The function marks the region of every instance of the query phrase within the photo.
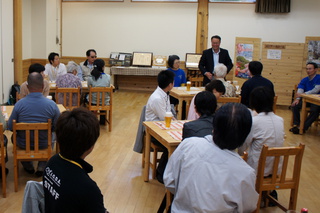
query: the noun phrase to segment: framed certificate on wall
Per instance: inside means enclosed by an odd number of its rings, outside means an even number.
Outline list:
[[[133,55],[132,66],[147,67],[151,67],[152,65],[153,53],[151,52],[133,52]]]
[[[198,69],[199,62],[202,55],[201,54],[193,53],[187,53],[186,56],[186,68],[191,69]]]

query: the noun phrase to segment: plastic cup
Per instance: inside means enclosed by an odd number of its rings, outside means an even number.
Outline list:
[[[191,82],[189,80],[187,83],[187,91],[190,91],[191,86]]]
[[[173,114],[170,112],[166,112],[165,117],[165,124],[166,128],[170,128],[172,118]]]
[[[52,100],[52,96],[47,96],[48,99]]]

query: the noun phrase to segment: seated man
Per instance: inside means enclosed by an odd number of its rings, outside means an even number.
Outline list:
[[[205,86],[205,90],[211,92],[215,95],[217,101],[220,97],[220,96],[224,95],[226,90],[224,85],[223,84],[220,80],[213,80]],[[197,114],[195,109],[194,102],[195,97],[194,96],[190,104],[189,109],[187,120],[195,120],[199,118],[201,116]]]
[[[190,137],[203,137],[207,135],[212,135],[213,127],[213,115],[216,109],[217,105],[216,97],[214,96],[212,92],[206,91],[202,91],[195,96],[195,109],[198,115],[200,115],[200,118],[196,120],[185,123],[184,123],[183,127],[182,138],[183,139]]]
[[[60,75],[67,74],[66,67],[63,63],[60,63],[59,53],[51,52],[48,57],[48,59],[49,63],[45,65],[45,69],[44,73],[47,78],[48,76],[49,81],[51,81],[55,82],[58,76]]]
[[[80,87],[81,89],[82,85],[81,82],[77,74],[78,65],[74,62],[73,61],[69,61],[67,67],[67,73],[63,75],[58,76],[57,80],[56,81],[56,86],[60,88],[76,88]],[[72,104],[73,106],[77,105],[77,94],[73,94],[72,100]],[[58,101],[58,103],[63,103],[63,94],[59,94]],[[67,95],[67,103],[69,99],[69,98]]]
[[[90,49],[86,51],[86,55],[87,59],[83,62],[80,63],[80,68],[82,75],[83,80],[86,81],[91,74],[92,69],[93,71],[94,65],[95,64],[93,64],[97,57],[97,54],[95,50],[94,49]]]
[[[60,153],[55,155],[48,161],[43,178],[43,183],[45,199],[45,212],[66,212],[70,213],[75,212],[88,212],[105,213],[106,211],[103,200],[103,196],[97,184],[87,174],[93,171],[93,167],[84,160],[92,151],[100,133],[99,122],[94,114],[83,108],[77,108],[71,111],[66,111],[62,113],[57,122],[56,128],[57,138],[60,148]]]
[[[145,117],[146,121],[164,121],[165,116],[166,112],[171,112],[171,108],[169,96],[169,91],[173,88],[174,78],[175,74],[168,70],[164,70],[159,73],[157,78],[158,84],[157,89],[153,92],[149,98],[146,106],[146,110]],[[152,136],[151,140],[155,145],[159,146],[163,149],[163,153],[160,160],[159,164],[157,168],[157,178],[162,184],[164,180],[162,180],[168,157],[168,151],[165,146],[164,146],[154,138]]]
[[[40,73],[43,77],[44,78],[45,76],[44,74],[45,68],[44,66],[38,63],[37,63],[30,65],[29,70],[29,74],[33,72],[35,72]],[[25,81],[25,82],[21,84],[20,91],[20,98],[24,98],[26,96],[30,93],[27,86],[27,81]],[[44,79],[44,86],[42,93],[44,97],[47,97],[49,95],[50,87],[49,83],[48,81]]]
[[[173,153],[169,159],[164,176],[164,182],[167,189],[174,194],[174,198],[171,208],[171,212],[251,212],[256,209],[258,195],[255,189],[255,185],[256,175],[254,170],[234,151],[243,144],[250,131],[252,123],[251,114],[249,110],[241,104],[237,103],[227,103],[216,111],[213,126],[213,136],[208,135],[203,138],[197,137],[186,138]]]
[[[50,118],[52,121],[52,130],[53,132],[57,120],[60,114],[60,112],[55,102],[46,98],[42,94],[44,83],[41,73],[34,72],[29,74],[27,80],[28,84],[27,86],[30,93],[24,98],[17,102],[14,107],[11,115],[8,122],[8,129],[12,131],[13,127],[13,119],[18,123],[24,122],[25,123],[47,123]],[[39,148],[47,148],[48,145],[47,140],[47,132],[41,131],[39,134]],[[25,132],[17,132],[17,146],[25,150]],[[32,174],[35,172],[32,161],[29,162],[23,161],[21,162],[26,172]],[[46,162],[47,161],[39,161],[36,176],[42,176]]]
[[[226,90],[225,94],[222,96],[227,97],[235,97],[236,95],[235,87],[231,84],[226,81],[225,79],[227,72],[227,67],[223,64],[218,64],[214,69],[214,75],[216,80],[220,80],[224,85]]]
[[[269,88],[275,95],[273,83],[269,80],[261,76],[262,70],[263,70],[263,66],[261,62],[257,61],[251,61],[249,64],[248,68],[251,75],[251,79],[247,80],[242,86],[241,91],[241,103],[249,107],[250,95],[250,94],[254,88],[261,86],[265,86]]]
[[[301,94],[320,94],[320,75],[318,74],[317,73],[318,69],[318,65],[316,63],[310,62],[306,64],[306,72],[308,76],[302,79],[299,84],[297,93],[296,98],[297,99],[293,101],[292,105],[293,117],[293,123],[294,127],[289,130],[295,134],[299,134],[300,116],[300,110],[302,107]],[[320,110],[320,106],[313,104],[309,104],[309,103],[306,105],[310,107],[310,113],[305,122],[304,127],[304,132],[308,130],[308,129],[314,121],[318,118]]]

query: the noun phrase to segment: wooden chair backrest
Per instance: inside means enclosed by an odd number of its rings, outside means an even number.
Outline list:
[[[48,123],[17,123],[16,120],[13,120],[13,148],[14,158],[18,159],[19,160],[42,160],[46,159],[48,160],[51,156],[52,151],[51,130],[51,119],[48,119]],[[47,149],[40,149],[39,146],[39,131],[41,130],[46,130],[47,132],[48,145]],[[17,145],[17,131],[25,131],[26,141],[25,145],[25,149],[20,149]],[[31,141],[31,138],[33,132],[34,139],[35,140]]]
[[[192,77],[190,78],[191,84],[191,86],[196,87],[201,87],[203,84],[203,77]]]
[[[219,97],[221,98],[217,99],[217,103],[221,103],[224,104],[232,102],[233,103],[240,103],[241,101],[241,96],[237,96],[239,97]]]
[[[110,110],[112,108],[113,94],[113,87],[91,87],[90,85],[89,90],[89,105],[88,107],[90,111],[106,110]],[[96,93],[96,105],[92,105],[92,94],[95,93]],[[110,100],[108,105],[105,104],[105,100],[108,93],[109,94]]]
[[[274,96],[273,107],[273,112],[276,113],[276,107],[278,96],[276,95]]]
[[[299,184],[302,159],[305,146],[304,144],[300,144],[299,147],[283,147],[269,148],[265,144],[262,149],[259,161],[257,173],[256,188],[257,192],[260,193],[263,191],[278,190],[285,189],[289,189],[293,190],[290,197],[289,209],[296,209],[297,195]],[[264,175],[266,160],[269,157],[274,157],[272,176],[269,178],[265,178]],[[292,164],[288,164],[290,155],[294,157],[294,161],[292,167],[292,175],[288,174],[288,167]],[[279,176],[278,168],[279,169],[280,158],[283,158],[282,169]],[[287,209],[278,203],[279,207],[284,210]]]
[[[80,87],[76,88],[62,88],[56,87],[55,91],[55,95],[56,103],[58,104],[63,104],[63,105],[68,111],[71,110],[80,106]],[[63,98],[63,99],[62,103],[60,103],[59,98],[59,94],[61,94]],[[76,99],[76,102],[72,100]],[[74,105],[72,104],[75,103]]]

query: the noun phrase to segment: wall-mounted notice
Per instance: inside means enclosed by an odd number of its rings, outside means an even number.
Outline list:
[[[281,60],[281,56],[282,52],[281,50],[269,49],[268,48],[267,55],[267,59],[272,59]]]

